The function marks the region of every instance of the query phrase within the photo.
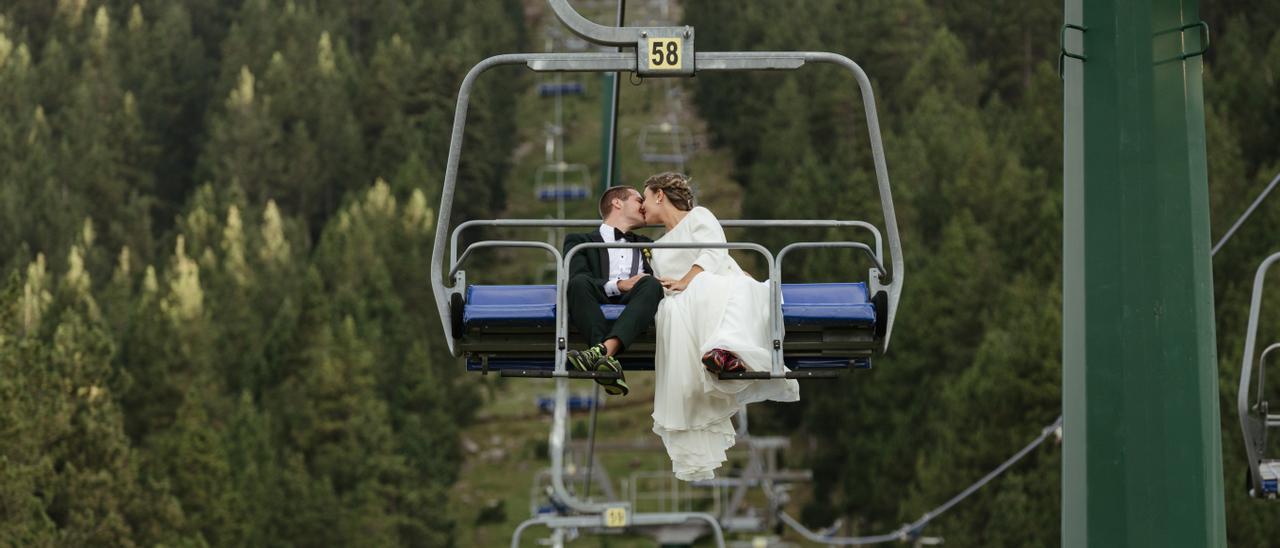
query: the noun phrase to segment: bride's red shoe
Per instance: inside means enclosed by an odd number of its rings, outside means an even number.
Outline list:
[[[709,351],[702,356],[702,362],[707,370],[712,373],[717,375],[722,372],[742,372],[747,370],[745,364],[738,356],[731,352],[723,349],[716,348]]]

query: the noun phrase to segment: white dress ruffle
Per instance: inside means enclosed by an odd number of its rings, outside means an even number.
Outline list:
[[[767,282],[758,282],[743,272],[726,250],[653,249],[651,264],[658,277],[681,278],[696,264],[704,269],[683,292],[667,292],[656,313],[657,342],[655,356],[656,387],[652,430],[664,440],[676,477],[686,481],[710,479],[726,459],[726,451],[736,443],[731,418],[742,405],[767,400],[784,402],[799,401],[799,383],[794,380],[721,380],[704,369],[700,357],[709,350],[719,348],[735,352],[753,372],[771,370],[769,312],[772,300]],[[699,206],[657,242],[726,242],[724,233],[713,213]]]

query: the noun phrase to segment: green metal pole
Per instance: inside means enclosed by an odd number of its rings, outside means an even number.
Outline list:
[[[1210,247],[1201,57],[1193,55],[1207,36],[1198,25],[1198,0],[1065,0],[1065,22],[1085,28],[1064,30],[1065,51],[1087,59],[1064,59],[1064,173],[1063,350],[1064,445],[1061,537],[1063,546],[1226,547]]]

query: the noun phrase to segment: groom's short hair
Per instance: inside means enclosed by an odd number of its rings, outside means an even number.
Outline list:
[[[602,220],[606,218],[612,213],[614,208],[612,202],[615,199],[620,199],[624,201],[629,198],[629,191],[635,190],[631,187],[623,185],[608,188],[602,195],[599,205],[599,212]]]

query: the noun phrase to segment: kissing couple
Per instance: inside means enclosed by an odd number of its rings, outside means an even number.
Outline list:
[[[654,420],[653,431],[663,439],[677,478],[685,481],[708,480],[726,460],[726,452],[737,438],[730,418],[745,404],[766,400],[790,402],[799,400],[799,382],[788,379],[749,380],[719,379],[718,372],[771,371],[770,286],[747,275],[725,249],[601,248],[599,253],[581,252],[571,260],[566,296],[570,321],[591,347],[568,352],[568,364],[578,370],[623,372],[618,358],[652,323],[656,326]],[[726,243],[725,233],[714,213],[697,205],[687,175],[661,172],[644,181],[643,193],[625,185],[606,189],[599,202],[603,222],[597,231],[566,235],[564,252],[586,242],[653,242],[632,230],[649,225],[663,225],[667,231],[656,243]],[[610,395],[625,395],[630,390],[624,378],[597,380]],[[625,309],[610,327],[600,307],[604,304],[622,304]]]

